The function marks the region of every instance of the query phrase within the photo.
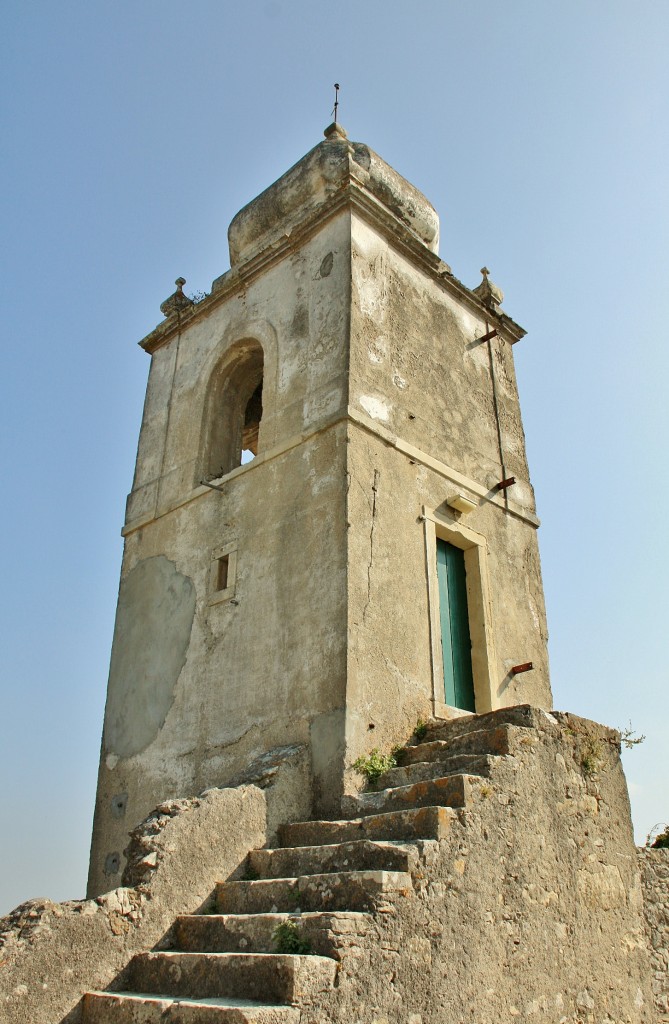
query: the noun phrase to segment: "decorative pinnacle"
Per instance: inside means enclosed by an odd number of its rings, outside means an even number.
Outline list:
[[[483,280],[477,287],[473,289],[473,293],[490,309],[495,313],[500,306],[504,298],[502,290],[489,279],[489,269],[485,266],[481,268]]]
[[[183,293],[183,287],[187,281],[182,277],[178,277],[175,282],[176,286],[176,291],[171,295],[160,305],[160,309],[165,317],[169,317],[182,311],[194,305],[194,301]]]
[[[335,121],[332,123],[325,129],[323,134],[328,141],[333,141],[338,139],[347,140],[348,138],[347,134],[342,125]]]

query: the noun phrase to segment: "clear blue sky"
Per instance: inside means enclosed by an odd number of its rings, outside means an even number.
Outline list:
[[[121,554],[120,529],[133,466],[149,359],[135,344],[161,319],[158,307],[182,274],[188,291],[204,290],[227,266],[226,227],[236,211],[318,142],[331,114],[333,81],[342,83],[340,118],[352,138],[369,144],[429,196],[442,218],[441,255],[467,285],[476,285],[484,262],[506,293],[504,308],[530,332],[515,350],[531,470],[543,524],[540,535],[549,622],[555,706],[646,734],[646,742],[625,756],[638,839],[669,814],[667,630],[668,364],[664,316],[669,274],[667,178],[669,135],[667,122],[669,7],[664,0],[564,0],[559,5],[525,0],[415,0],[412,4],[390,0],[248,0],[244,5],[213,0],[116,0],[114,4],[6,0],[1,46],[3,235],[1,423],[3,552],[0,753],[4,800],[0,823],[0,913],[33,896],[80,898],[84,890],[103,708]]]

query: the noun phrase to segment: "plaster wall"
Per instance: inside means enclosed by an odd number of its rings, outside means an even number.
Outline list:
[[[477,711],[483,712],[510,704],[531,703],[548,709],[551,705],[542,590],[534,526],[516,520],[497,507],[484,504],[463,523],[444,504],[450,485],[444,477],[402,454],[360,426],[350,427],[348,513],[348,568],[347,737],[349,763],[373,747],[390,748],[412,730],[418,718],[426,720],[434,713],[447,716],[449,711],[443,705],[443,675],[439,634],[435,533],[465,547],[473,533],[482,546],[481,580],[468,568],[470,621],[485,616],[486,631],[476,634],[471,626],[473,660],[483,662],[479,676],[475,673]],[[513,676],[510,668],[532,661],[532,671]],[[424,509],[433,510],[432,519],[424,518]]]
[[[375,423],[490,489],[501,481],[500,444],[507,474],[517,477],[509,498],[524,511],[534,513],[534,496],[530,483],[511,344],[502,331],[491,341],[494,366],[494,389],[491,377],[489,344],[480,340],[494,325],[482,309],[466,304],[416,261],[407,257],[357,216],[352,220],[351,353],[350,405],[370,417]],[[499,423],[494,409],[496,395]]]
[[[523,701],[550,708],[545,621],[533,509],[510,345],[502,327],[492,347],[477,340],[489,329],[485,311],[428,249],[395,245],[348,206],[303,229],[297,221],[287,226],[276,253],[270,245],[214,282],[212,297],[182,320],[173,317],[147,339],[152,360],[134,484],[128,503],[125,548],[98,786],[89,893],[109,889],[122,869],[126,832],[159,801],[235,781],[254,781],[253,765],[289,749],[285,817],[338,814],[341,796],[358,786],[346,769],[362,752],[403,740],[418,718],[453,713],[444,704],[434,560],[435,537],[444,533],[473,550],[466,554],[477,711]],[[263,409],[257,458],[204,486],[210,459],[206,447],[216,396],[211,384],[249,344],[263,347]],[[477,508],[463,523],[445,504],[456,489],[475,497]],[[212,585],[216,560],[224,551],[230,558],[232,580],[222,595]],[[512,497],[494,487],[507,474],[517,475]],[[521,678],[512,677],[511,667],[531,660],[534,670]]]
[[[171,338],[153,354],[133,491],[130,497],[101,756],[88,893],[94,895],[119,883],[128,831],[158,802],[253,776],[253,769],[271,751],[280,762],[286,749],[293,783],[284,817],[309,815],[313,802],[325,812],[336,807],[341,791],[344,725],[346,620],[345,517],[345,424],[348,323],[348,218],[345,214],[329,222],[300,249]],[[258,340],[264,349],[263,411],[258,458],[215,481],[218,490],[201,486],[209,381],[231,349],[246,339]],[[229,552],[232,580],[222,596],[215,590],[215,560],[221,551]]]
[[[363,223],[354,218],[352,237],[352,288],[347,511],[348,575],[347,729],[348,763],[375,746],[388,749],[414,727],[417,719],[452,713],[444,704],[436,567],[436,536],[473,552],[466,560],[477,712],[525,701],[548,709],[552,706],[547,659],[547,632],[532,489],[529,481],[511,345],[500,337],[493,340],[495,403],[488,345],[476,341],[490,329],[483,313],[476,315]],[[450,508],[446,501],[456,492],[467,494],[477,505],[466,517]],[[507,497],[493,488],[509,474],[517,478]],[[533,669],[513,676],[511,668],[531,661]]]
[[[248,281],[238,280],[233,270],[214,282],[214,292],[224,292],[228,277],[237,284],[206,314],[194,319],[153,351],[133,487],[128,503],[126,527],[190,497],[202,478],[202,450],[209,383],[216,369],[236,343],[255,338],[264,349],[263,413],[260,438],[262,451],[267,452],[294,442],[303,434],[322,428],[347,406],[347,361],[350,293],[350,215],[344,210],[288,255]]]

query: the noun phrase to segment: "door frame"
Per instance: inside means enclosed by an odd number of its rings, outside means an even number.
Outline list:
[[[437,718],[449,718],[467,715],[472,713],[445,704],[437,560],[437,537],[464,551],[466,577],[469,627],[472,647],[471,651],[476,713],[485,713],[499,706],[495,692],[493,672],[496,662],[492,626],[492,613],[487,562],[487,543],[485,537],[462,525],[444,517],[437,511],[423,507],[425,533],[432,682],[432,695],[433,713]]]

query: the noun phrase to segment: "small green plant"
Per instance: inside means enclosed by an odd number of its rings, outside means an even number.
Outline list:
[[[428,728],[428,724],[426,721],[419,717],[416,724],[414,731],[414,735],[416,739],[420,742],[424,739],[427,734]]]
[[[569,725],[565,728],[565,733],[572,738],[575,748],[575,756],[585,776],[590,777],[606,772],[610,766],[610,760],[607,756],[607,748],[614,748],[618,754],[621,746],[630,749],[645,741],[645,735],[636,736],[630,722],[629,727],[618,731],[618,735],[609,729],[604,735],[595,736],[586,728],[575,724]]]
[[[601,769],[604,761],[604,749],[601,740],[593,736],[585,736],[580,747],[580,765],[583,772],[587,777],[592,777],[598,773]]]
[[[401,767],[406,764],[408,756],[408,751],[406,746],[393,747],[392,756],[395,758],[396,766]]]
[[[276,952],[286,954],[297,954],[306,955],[311,954],[312,950],[311,946],[308,940],[304,938],[299,927],[295,921],[289,919],[279,924],[273,933],[273,940]]]
[[[378,748],[373,748],[368,755],[359,757],[352,765],[353,769],[359,774],[366,778],[371,785],[375,785],[384,773],[397,766],[397,762],[396,755],[394,751],[388,754],[383,754],[379,752]]]
[[[210,293],[201,291],[196,291],[189,296],[193,303],[197,304],[204,300]]]
[[[619,730],[621,738],[621,743],[626,749],[630,749],[644,742],[646,738],[644,734],[636,736],[630,721],[628,728]]]
[[[646,847],[656,849],[669,849],[669,825],[665,823],[658,823],[652,828],[647,837],[646,842]]]

